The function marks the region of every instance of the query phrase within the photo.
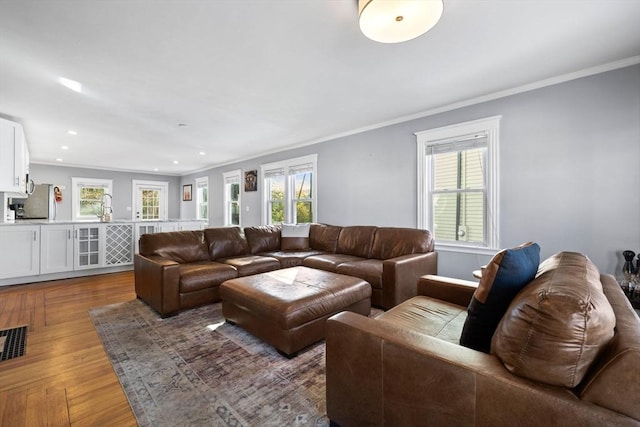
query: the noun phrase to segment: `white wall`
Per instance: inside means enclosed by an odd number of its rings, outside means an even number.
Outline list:
[[[217,226],[223,223],[222,173],[234,169],[259,169],[260,164],[314,153],[318,153],[318,221],[338,225],[416,226],[416,144],[413,132],[501,114],[500,170],[501,248],[532,240],[539,242],[543,258],[564,249],[586,253],[603,272],[618,274],[622,264],[621,252],[625,248],[640,252],[640,66],[629,67],[398,124],[310,146],[295,149],[189,175],[182,178],[181,184],[195,183],[195,178],[208,175],[210,188],[210,226]],[[439,274],[469,279],[471,271],[486,263],[490,257],[448,252],[439,252]],[[260,225],[260,187],[258,192],[242,194],[242,226]],[[195,214],[195,202],[182,202],[181,216]]]

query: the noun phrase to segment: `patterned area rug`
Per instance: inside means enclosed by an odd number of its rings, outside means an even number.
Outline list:
[[[176,316],[164,319],[139,300],[92,309],[90,315],[128,398],[140,426],[325,426],[329,424],[325,407],[324,340],[300,352],[298,356],[290,360],[279,354],[276,350],[237,326],[224,322],[219,303],[185,311]],[[381,312],[374,309],[373,315]]]

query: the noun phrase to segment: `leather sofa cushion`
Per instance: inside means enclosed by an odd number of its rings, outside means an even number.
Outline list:
[[[561,252],[549,258],[540,264],[538,276],[515,297],[501,321],[493,337],[492,350],[501,360],[509,371],[517,375],[548,384],[572,388],[579,384],[595,359],[613,337],[616,321],[613,309],[604,294],[598,270],[585,255],[569,252]]]
[[[443,340],[457,345],[462,328],[467,315],[465,307],[429,297],[425,296],[415,296],[403,302],[386,312],[377,317],[376,320],[393,324],[405,330],[411,330]]]
[[[194,230],[190,231],[180,231],[149,234],[145,234],[140,237],[139,246],[139,253],[144,256],[159,256],[180,263],[188,263],[209,260],[207,245],[204,238],[203,232],[199,230]]]
[[[368,282],[373,288],[382,289],[382,283],[383,261],[378,259],[368,259],[366,260],[362,260],[350,262],[345,262],[338,265],[336,269],[337,273],[360,278]]]
[[[306,251],[282,251],[264,252],[259,255],[273,257],[279,261],[282,268],[286,268],[303,265],[303,260],[310,256],[314,256],[324,254],[324,252],[312,250]]]
[[[244,233],[251,250],[251,254],[258,254],[263,252],[276,251],[280,250],[281,246],[281,229],[279,225],[269,225],[265,226],[245,227]]]
[[[381,227],[376,230],[371,251],[371,257],[382,260],[394,258],[405,255],[417,253],[425,253],[433,251],[434,245],[434,241],[430,232],[426,230],[406,228]]]
[[[208,245],[209,256],[211,260],[216,260],[222,258],[236,257],[243,255],[248,255],[250,252],[250,248],[239,227],[219,227],[217,228],[209,228],[204,230],[204,234]]]
[[[217,262],[206,261],[202,262],[181,264],[179,267],[180,273],[179,289],[181,293],[185,293],[192,292],[216,286],[227,280],[238,277],[238,273],[234,267]]]
[[[331,272],[336,272],[338,265],[348,262],[363,261],[363,258],[351,255],[337,254],[328,253],[330,254],[325,254],[307,257],[303,261],[303,266]]]
[[[326,252],[335,253],[336,251],[338,238],[342,227],[324,224],[311,224],[309,237],[310,241],[310,247],[315,250]]]
[[[254,255],[250,255],[248,256],[237,257],[217,260],[219,261],[232,266],[237,270],[239,276],[245,276],[267,272],[282,268],[279,262],[276,258]]]
[[[370,256],[374,235],[377,227],[373,226],[350,226],[346,227],[343,227],[338,238],[336,252],[340,254],[352,255],[363,258],[369,258]]]

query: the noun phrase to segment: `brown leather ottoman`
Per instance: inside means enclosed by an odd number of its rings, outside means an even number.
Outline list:
[[[230,322],[236,324],[271,345],[288,357],[293,357],[301,349],[324,338],[326,319],[341,311],[350,311],[369,316],[371,305],[371,287],[368,282],[354,277],[299,266],[285,269],[227,280],[220,285],[223,315]]]

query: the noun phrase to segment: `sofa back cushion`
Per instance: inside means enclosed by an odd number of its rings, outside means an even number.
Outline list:
[[[208,244],[209,259],[214,260],[222,258],[227,258],[250,254],[250,248],[239,227],[220,227],[218,228],[209,228],[204,230],[205,238]]]
[[[278,225],[269,225],[265,226],[245,227],[244,233],[252,254],[256,254],[266,252],[276,251],[280,250],[281,244],[281,227]]]
[[[309,240],[310,224],[282,224],[281,233],[281,248],[283,251],[300,250],[309,250]]]
[[[529,242],[511,249],[504,249],[495,254],[483,270],[482,277],[469,305],[467,318],[464,325],[460,339],[461,345],[484,352],[489,353],[493,335],[499,323],[515,295],[531,281],[533,280],[537,272],[540,260],[540,248],[537,244]]]
[[[340,254],[350,255],[365,258],[369,258],[371,253],[371,249],[375,232],[378,227],[372,226],[346,226],[348,227],[343,227],[339,234],[336,252]]]
[[[540,266],[537,277],[515,297],[495,332],[492,343],[492,352],[498,356],[508,370],[517,375],[548,384],[572,388],[579,384],[596,358],[613,337],[616,320],[613,310],[603,291],[598,270],[585,255],[571,252],[561,252],[545,260]]]
[[[331,225],[313,223],[310,227],[310,235],[309,233],[310,246],[313,250],[335,253],[336,251],[338,238],[342,227]]]
[[[371,257],[382,260],[394,258],[405,255],[417,253],[425,253],[433,251],[434,245],[433,239],[430,232],[426,230],[407,228],[401,228],[381,227],[376,230],[371,251]]]
[[[139,244],[139,253],[144,256],[160,256],[179,263],[185,263],[209,260],[207,247],[202,230],[194,230],[192,231],[180,231],[149,234],[145,234],[140,237]]]

